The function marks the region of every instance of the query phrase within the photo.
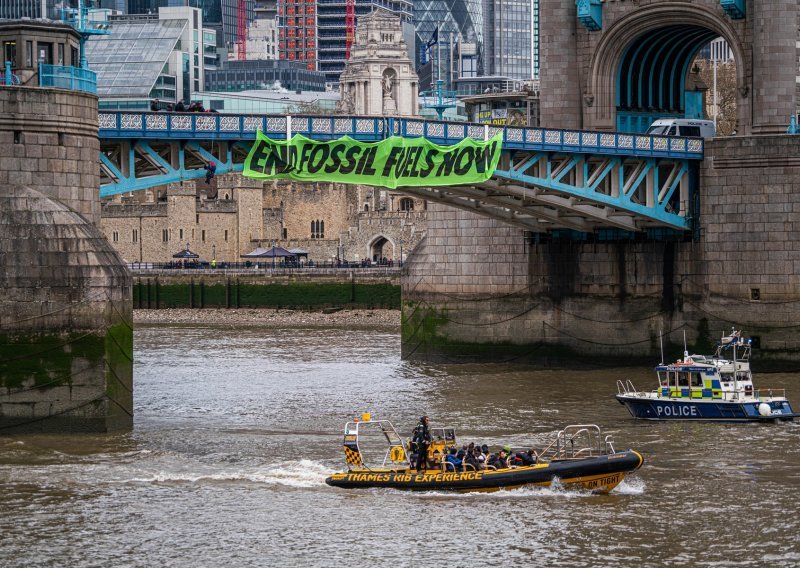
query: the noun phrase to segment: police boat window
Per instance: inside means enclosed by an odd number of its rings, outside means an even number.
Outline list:
[[[659,382],[662,387],[664,387],[668,386],[668,373],[664,371],[660,371],[659,370],[658,375]]]
[[[678,372],[676,371],[672,371],[669,373],[670,377],[670,383],[674,385],[678,385]]]
[[[692,372],[691,375],[691,386],[694,387],[702,387],[703,385],[703,381],[702,376],[700,372]]]
[[[679,386],[689,386],[689,382],[688,373],[684,372],[680,372],[679,374],[678,383]]]
[[[676,127],[677,126],[673,125],[667,130],[666,135],[669,135],[674,136],[676,133]]]

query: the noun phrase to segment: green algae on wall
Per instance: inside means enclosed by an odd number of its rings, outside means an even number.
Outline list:
[[[139,280],[134,286],[133,305],[138,308],[233,308],[237,307],[254,308],[306,308],[339,307],[381,308],[400,309],[400,286],[390,283],[322,282],[249,283],[233,280],[222,283],[207,284],[202,280],[173,283],[162,283],[155,280]]]
[[[130,394],[132,390],[133,342],[133,329],[126,321],[113,325],[108,329],[104,339],[105,353],[105,359],[107,364],[106,383],[106,393],[112,400],[119,401],[130,398]]]
[[[5,389],[34,388],[51,388],[72,383],[73,361],[81,359],[85,361],[84,367],[92,366],[101,361],[105,351],[104,338],[92,332],[87,333],[74,332],[61,334],[0,335],[0,387]]]

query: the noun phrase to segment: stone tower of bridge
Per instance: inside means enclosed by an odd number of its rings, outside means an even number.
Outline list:
[[[351,55],[340,78],[341,110],[348,114],[383,116],[414,116],[418,114],[418,77],[407,54],[407,47],[403,37],[400,18],[386,11],[377,10],[359,17]]]
[[[541,123],[547,127],[638,131],[658,116],[679,116],[686,111],[686,82],[691,62],[703,46],[719,35],[727,41],[735,58],[737,71],[737,131],[739,135],[783,133],[797,108],[798,32],[797,20],[800,9],[796,0],[745,1],[693,0],[640,0],[635,2],[619,0],[582,0],[576,3],[559,0],[540,0],[541,90]]]
[[[98,101],[95,95],[75,90],[39,87],[35,80],[26,86],[0,86],[0,434],[26,432],[110,431],[132,427],[132,310],[130,273],[99,229],[99,174]],[[51,42],[53,34],[77,35],[71,28],[51,22],[39,23],[47,35],[37,39]],[[64,66],[59,72],[65,75],[75,68]],[[0,34],[14,25],[6,21]],[[25,36],[36,42],[36,33]],[[32,23],[21,24],[31,31]]]
[[[563,230],[538,233],[434,202],[429,205],[427,235],[404,265],[402,343],[403,357],[448,362],[498,360],[593,365],[608,357],[615,363],[659,362],[661,336],[667,358],[682,354],[684,335],[695,352],[713,351],[711,342],[733,326],[756,338],[758,369],[788,364],[793,369],[800,358],[800,331],[789,325],[800,318],[800,137],[784,133],[797,102],[798,0],[751,1],[587,0],[540,0],[542,62],[541,69],[541,121],[546,128],[619,130],[620,121],[635,127],[660,114],[675,116],[686,109],[689,65],[702,46],[719,35],[728,40],[737,62],[737,136],[705,140],[705,158],[699,165],[699,182],[693,197],[694,232],[651,237],[643,233],[616,235],[604,229],[575,235]]]

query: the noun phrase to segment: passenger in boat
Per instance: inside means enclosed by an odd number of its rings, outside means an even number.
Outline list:
[[[534,465],[536,462],[536,454],[535,450],[531,449],[526,452],[509,452],[508,464],[517,467]]]
[[[479,447],[471,444],[473,447],[472,452],[468,451],[464,459],[465,463],[470,465],[476,470],[485,469],[485,456],[482,455]]]
[[[487,459],[487,464],[499,469],[507,467],[507,452],[503,449],[501,449],[495,454],[490,455]]]
[[[432,441],[432,437],[429,428],[429,421],[427,416],[422,416],[418,425],[413,432],[412,442],[415,446],[417,453],[417,457],[415,466],[417,471],[427,469],[428,465],[427,461],[428,449]]]
[[[463,462],[459,457],[460,452],[457,453],[456,447],[452,447],[449,452],[445,459],[447,463],[452,465],[452,468],[445,468],[449,471],[458,471],[462,468]]]

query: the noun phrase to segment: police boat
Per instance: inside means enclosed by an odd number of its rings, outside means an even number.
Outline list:
[[[631,450],[615,452],[611,436],[604,436],[597,425],[572,425],[559,432],[548,446],[540,450],[531,450],[533,465],[514,465],[511,456],[502,467],[486,466],[484,470],[465,463],[458,467],[444,459],[450,448],[458,447],[454,428],[431,428],[432,439],[427,456],[428,469],[419,471],[413,468],[408,447],[389,420],[373,420],[367,412],[360,418],[346,423],[343,444],[348,471],[333,474],[325,480],[328,485],[341,488],[389,488],[405,490],[430,491],[482,492],[513,489],[528,486],[549,486],[557,478],[563,486],[578,488],[595,493],[607,494],[627,476],[643,464],[643,455]]]
[[[684,358],[670,364],[661,363],[655,368],[659,386],[654,391],[638,391],[630,381],[617,381],[618,393],[615,398],[625,406],[634,418],[648,420],[681,420],[737,422],[760,421],[789,421],[800,415],[794,412],[785,395],[785,389],[754,389],[750,360],[753,340],[741,338],[741,332],[734,329],[730,335],[721,337],[713,356],[690,355],[684,350]]]

